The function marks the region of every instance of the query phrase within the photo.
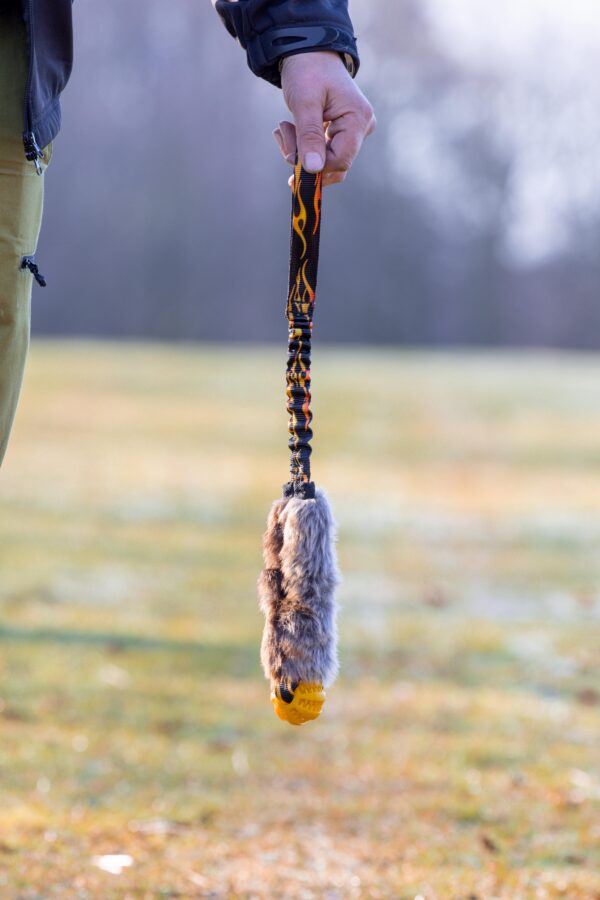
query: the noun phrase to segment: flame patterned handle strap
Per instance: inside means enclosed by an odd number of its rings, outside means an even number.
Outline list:
[[[287,392],[287,408],[289,416],[289,439],[291,480],[284,487],[284,496],[297,496],[307,499],[315,497],[315,487],[311,480],[310,462],[312,433],[311,390],[311,343],[314,306],[318,266],[321,211],[322,175],[307,173],[296,159],[292,205],[289,283],[287,307],[288,330]]]

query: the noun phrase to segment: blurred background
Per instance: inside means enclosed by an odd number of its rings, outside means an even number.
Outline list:
[[[345,186],[326,195],[317,333],[324,342],[418,344],[527,344],[591,348],[600,346],[599,259],[600,193],[598,98],[599,14],[595,1],[509,0],[499,8],[479,0],[354,0],[352,11],[362,59],[359,83],[376,108],[379,124]],[[282,313],[287,261],[288,173],[270,133],[286,112],[280,92],[250,75],[241,49],[225,34],[208,0],[147,1],[142,15],[134,3],[76,3],[76,65],[64,102],[64,124],[47,182],[46,220],[38,256],[49,279],[48,290],[36,297],[35,333],[177,339],[273,341],[285,338]]]
[[[284,381],[290,192],[271,130],[285,113],[280,92],[253,77],[207,0],[76,1],[76,65],[47,182],[46,216],[37,260],[50,285],[33,293],[34,336],[18,415],[0,480],[0,893],[6,900],[203,898],[207,900],[598,900],[600,896],[600,373],[598,97],[600,10],[596,0],[505,0],[352,0],[362,59],[359,82],[375,105],[379,123],[345,184],[326,191],[313,366],[314,478],[328,490],[339,524],[341,674],[318,722],[295,731],[274,718],[258,659],[262,624],[255,589],[267,512],[288,474]]]

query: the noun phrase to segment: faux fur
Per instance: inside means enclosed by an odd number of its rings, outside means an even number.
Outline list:
[[[264,568],[259,578],[259,605],[266,619],[261,648],[261,660],[266,677],[273,682],[317,682],[327,686],[333,681],[338,671],[335,590],[339,582],[335,550],[335,524],[326,496],[322,490],[317,490],[315,499],[306,500],[297,498],[278,500],[272,505],[263,542]]]

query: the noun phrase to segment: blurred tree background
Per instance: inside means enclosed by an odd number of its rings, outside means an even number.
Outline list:
[[[317,333],[323,341],[451,345],[515,344],[591,348],[600,347],[599,258],[597,249],[600,215],[597,94],[598,12],[588,0],[576,0],[567,7],[545,0],[523,5],[513,0],[498,10],[491,2],[425,0],[354,0],[351,6],[363,61],[359,82],[375,106],[379,124],[344,187],[327,191]],[[242,52],[224,31],[208,0],[147,0],[142,9],[131,0],[77,0],[75,72],[64,99],[64,123],[47,181],[46,219],[38,257],[50,287],[35,295],[35,333],[185,340],[285,340],[284,306],[288,247],[288,173],[270,133],[286,112],[280,92],[250,75]]]

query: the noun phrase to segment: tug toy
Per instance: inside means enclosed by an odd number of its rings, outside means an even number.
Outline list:
[[[265,675],[271,684],[271,699],[276,716],[292,725],[301,725],[318,717],[325,701],[325,688],[332,683],[338,671],[335,590],[339,582],[335,550],[335,524],[326,496],[311,480],[310,464],[312,431],[311,394],[311,337],[318,264],[321,214],[321,174],[307,173],[297,161],[295,166],[292,207],[289,283],[287,310],[289,333],[287,371],[287,409],[289,416],[290,481],[283,486],[283,497],[272,504],[263,541],[264,568],[258,581],[259,605],[266,619],[261,646],[261,659]]]

